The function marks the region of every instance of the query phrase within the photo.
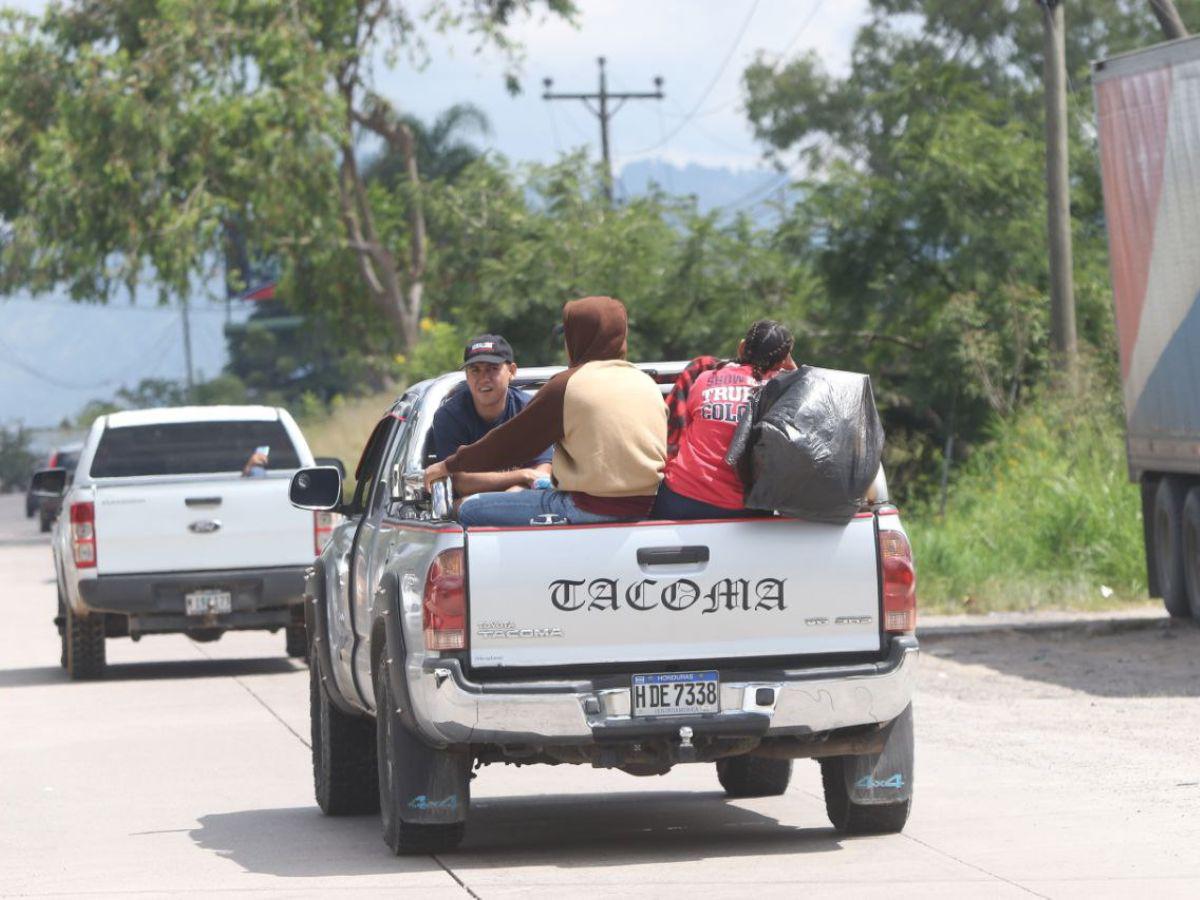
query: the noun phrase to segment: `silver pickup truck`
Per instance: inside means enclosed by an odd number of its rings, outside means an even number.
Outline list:
[[[455,846],[463,837],[473,766],[500,763],[584,764],[653,777],[681,763],[715,763],[716,776],[730,797],[777,795],[787,790],[794,758],[819,759],[830,821],[840,830],[855,833],[899,832],[907,819],[913,788],[912,698],[918,649],[915,633],[915,576],[909,544],[880,474],[875,487],[881,499],[843,527],[780,517],[689,522],[645,521],[589,526],[539,525],[464,529],[453,518],[447,483],[428,496],[421,476],[431,457],[430,426],[438,405],[463,382],[459,372],[416,384],[374,428],[358,466],[353,497],[343,498],[339,471],[315,466],[294,475],[290,495],[297,506],[346,514],[307,579],[313,764],[317,804],[330,816],[380,811],[385,841],[394,852],[433,852]],[[532,393],[559,369],[521,369],[513,384]],[[667,390],[683,364],[642,365]]]

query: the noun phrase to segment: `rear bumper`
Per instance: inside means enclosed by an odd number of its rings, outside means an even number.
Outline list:
[[[469,681],[456,660],[436,659],[409,666],[408,683],[415,719],[427,738],[435,743],[544,744],[596,744],[611,741],[632,741],[673,734],[686,725],[695,736],[804,737],[856,726],[887,723],[901,714],[913,696],[919,650],[915,637],[893,638],[888,657],[881,662],[840,667],[776,671],[766,678],[739,677],[738,669],[722,669],[720,714],[642,719],[632,717],[629,687],[596,687],[588,682],[556,683],[482,684]],[[766,693],[760,689],[770,689],[771,703],[759,703]]]
[[[301,620],[306,566],[281,567],[196,572],[108,575],[78,581],[80,601],[87,611],[127,615],[131,632],[172,632],[203,628],[249,629],[274,628]],[[222,615],[188,616],[185,611],[185,594],[200,589],[228,590],[231,594],[231,613]]]

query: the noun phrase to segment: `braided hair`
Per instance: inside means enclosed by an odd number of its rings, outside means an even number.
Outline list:
[[[778,367],[792,351],[794,344],[794,338],[788,329],[777,321],[765,319],[754,322],[746,334],[743,348],[737,362],[751,366],[753,376],[760,382],[766,373]]]

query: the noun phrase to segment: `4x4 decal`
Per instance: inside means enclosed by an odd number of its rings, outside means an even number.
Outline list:
[[[421,810],[457,810],[457,795],[451,795],[440,800],[430,800],[424,795],[418,795],[410,800],[408,804],[409,808]]]
[[[859,779],[854,786],[860,789],[876,789],[880,788],[899,789],[903,788],[904,784],[904,780],[902,774],[896,773],[884,780],[878,780],[869,774]]]

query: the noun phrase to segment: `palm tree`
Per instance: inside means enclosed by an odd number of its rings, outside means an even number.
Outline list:
[[[401,121],[408,126],[413,136],[416,149],[417,168],[423,181],[442,179],[452,181],[468,165],[483,155],[478,148],[464,139],[468,134],[483,137],[491,135],[490,122],[483,111],[471,103],[460,103],[452,106],[437,116],[431,126],[412,116],[402,116]],[[401,154],[388,147],[366,165],[367,180],[379,181],[393,190],[406,179],[405,162]]]

